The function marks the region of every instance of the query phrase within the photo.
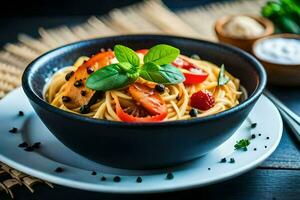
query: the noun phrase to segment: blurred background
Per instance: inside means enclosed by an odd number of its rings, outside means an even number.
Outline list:
[[[1,46],[8,42],[16,41],[18,33],[22,32],[34,36],[38,35],[37,31],[39,27],[52,28],[63,24],[68,25],[73,25],[84,22],[92,15],[103,15],[115,8],[119,8],[142,2],[141,0],[86,0],[82,1],[66,0],[29,0],[25,1],[7,1],[1,5],[0,20],[0,46]],[[176,11],[182,9],[192,8],[196,6],[206,5],[215,2],[221,2],[226,0],[166,0],[161,1],[172,10]]]

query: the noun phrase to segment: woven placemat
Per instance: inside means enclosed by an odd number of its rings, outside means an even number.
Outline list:
[[[179,35],[189,37],[204,39],[214,41],[215,37],[213,27],[215,20],[220,17],[227,14],[259,14],[261,7],[265,4],[266,0],[244,0],[216,3],[201,7],[196,7],[192,9],[182,10],[175,13],[170,10],[160,0],[150,0],[120,9],[115,9],[104,16],[91,16],[85,23],[70,27],[66,26],[62,26],[51,29],[40,28],[38,31],[40,36],[39,38],[33,38],[22,33],[18,37],[18,43],[7,43],[0,52],[0,99],[15,88],[20,86],[20,78],[25,67],[34,59],[40,55],[56,47],[81,40],[114,35],[140,33],[154,33]],[[23,185],[33,192],[32,186],[37,183],[44,183],[52,187],[54,187],[49,183],[24,174],[0,162],[0,190],[7,192],[13,198],[12,188]],[[8,177],[3,179],[2,177]]]

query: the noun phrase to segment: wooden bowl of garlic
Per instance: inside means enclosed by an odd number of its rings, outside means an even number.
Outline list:
[[[248,52],[251,52],[253,43],[257,40],[266,36],[268,36],[274,33],[274,26],[272,22],[264,17],[251,15],[228,15],[218,19],[215,24],[215,32],[217,37],[220,42],[230,44],[238,47]]]

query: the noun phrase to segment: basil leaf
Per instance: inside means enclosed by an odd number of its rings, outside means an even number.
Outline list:
[[[114,52],[117,59],[120,63],[123,62],[127,62],[136,67],[138,67],[140,63],[140,60],[136,53],[131,49],[125,46],[121,45],[115,45],[114,48]]]
[[[127,67],[131,64],[127,63],[126,64],[122,63],[118,63],[116,64],[112,64],[102,68],[96,71],[92,74],[89,77],[86,82],[86,86],[91,89],[99,91],[104,91],[121,88],[135,81],[138,77],[139,76],[138,69],[132,66],[129,70]],[[124,70],[124,66],[126,66],[127,70]]]
[[[225,74],[225,68],[223,63],[222,66],[221,66],[218,78],[218,86],[222,86],[228,83],[230,79]]]
[[[147,80],[158,83],[167,84],[175,84],[183,82],[185,79],[185,78],[181,71],[177,68],[170,64],[160,66],[152,62],[144,64],[144,65],[140,72],[140,76]]]
[[[148,53],[144,56],[144,63],[148,63],[151,62],[158,65],[163,65],[168,64],[175,60],[178,56],[180,52],[179,49],[176,48],[169,45],[163,44],[159,44],[149,49]]]

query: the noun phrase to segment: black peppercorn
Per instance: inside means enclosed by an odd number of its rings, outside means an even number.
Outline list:
[[[84,90],[82,90],[81,93],[82,96],[86,96],[86,91]]]
[[[19,111],[18,115],[20,116],[24,116],[24,112],[23,111]]]
[[[234,158],[230,158],[230,162],[229,160],[230,163],[235,163],[235,159]]]
[[[82,86],[82,80],[81,79],[76,81],[75,81],[74,85],[75,87],[79,87]]]
[[[91,67],[89,67],[88,66],[87,71],[88,74],[92,74],[94,71],[95,70]]]
[[[18,129],[15,127],[14,127],[8,131],[11,133],[17,133]]]
[[[252,134],[251,137],[253,139],[257,136],[254,134]]]
[[[170,180],[174,178],[174,176],[170,171],[168,174],[167,172],[166,179],[169,180]]]
[[[71,100],[71,98],[67,96],[62,96],[62,101],[65,102],[70,102]]]
[[[83,105],[80,109],[80,113],[82,114],[86,114],[90,112],[90,107],[87,105]]]
[[[114,182],[120,182],[121,180],[122,179],[118,176],[115,176],[113,179]]]
[[[63,172],[63,168],[59,167],[58,166],[55,170],[55,172],[59,173]]]
[[[30,146],[27,147],[23,150],[30,152],[34,150],[34,148]]]
[[[91,175],[96,175],[98,174],[94,171],[92,171]]]
[[[100,180],[103,181],[107,180],[106,179],[105,175],[104,177],[103,175]]]
[[[189,115],[192,117],[197,117],[198,112],[197,109],[193,108],[189,111]]]
[[[161,93],[163,93],[165,89],[165,86],[162,84],[156,84],[155,89],[157,91]]]
[[[257,125],[257,123],[252,123],[251,126],[251,128],[255,128]]]
[[[136,181],[137,183],[141,183],[142,182],[142,178],[140,176],[138,177],[137,177]]]
[[[67,73],[65,77],[65,80],[68,81],[69,81],[69,79],[73,76],[74,72],[75,71],[70,71],[72,72]]]
[[[25,142],[24,142],[20,144],[19,143],[18,147],[23,148],[29,147],[27,146],[29,145]]]
[[[226,163],[227,159],[226,161],[226,158],[222,158],[220,162],[222,163]]]
[[[41,142],[37,142],[33,144],[32,147],[32,148],[37,149],[39,149],[41,144]]]

